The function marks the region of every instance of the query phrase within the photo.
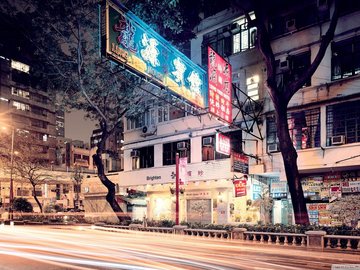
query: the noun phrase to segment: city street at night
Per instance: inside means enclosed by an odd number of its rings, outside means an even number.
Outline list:
[[[335,264],[360,264],[360,258],[359,253],[352,253],[309,251],[298,247],[291,248],[277,247],[268,245],[252,244],[246,244],[241,242],[222,240],[209,240],[194,238],[187,236],[130,231],[112,232],[94,230],[90,227],[68,226],[58,227],[30,226],[1,227],[0,256],[1,264],[0,269],[98,269],[137,269],[141,270],[160,269],[172,270],[191,269],[223,270],[229,269],[330,269]]]

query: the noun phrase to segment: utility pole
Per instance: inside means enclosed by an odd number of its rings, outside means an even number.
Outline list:
[[[175,190],[176,198],[176,213],[175,224],[178,225],[179,225],[179,153],[176,153],[176,186]]]
[[[11,152],[10,177],[10,187],[9,204],[10,204],[9,209],[9,220],[12,220],[13,218],[13,202],[14,198],[13,189],[13,171],[14,153],[14,127],[12,127],[11,130]]]

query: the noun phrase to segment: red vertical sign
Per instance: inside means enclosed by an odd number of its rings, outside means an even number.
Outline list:
[[[180,185],[184,185],[186,183],[187,173],[187,157],[181,157],[183,158],[179,158],[179,183]]]
[[[232,72],[231,65],[223,58],[219,55],[212,49],[208,46],[208,81],[209,87],[208,91],[209,105],[209,112],[219,118],[231,124],[232,122],[232,105],[231,101],[232,95]]]
[[[216,152],[222,153],[222,154],[226,155],[230,155],[231,144],[230,139],[230,138],[220,133],[217,133],[216,136]]]
[[[246,186],[247,182],[246,179],[241,179],[243,180],[234,180],[233,182],[235,190],[235,197],[247,196],[246,195]]]

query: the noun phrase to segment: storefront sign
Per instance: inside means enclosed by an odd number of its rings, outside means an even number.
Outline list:
[[[146,176],[146,180],[149,181],[157,180],[161,180],[161,176],[155,176],[157,175],[153,176]]]
[[[350,181],[348,182],[343,182],[342,185],[342,193],[355,193],[360,192],[360,181]]]
[[[332,172],[324,174],[324,181],[340,181],[341,177],[341,173],[339,172]]]
[[[186,192],[186,198],[211,198],[211,192],[207,191],[201,191],[197,192]]]
[[[257,200],[257,199],[261,198],[262,189],[261,185],[255,184],[253,184],[252,187],[252,198],[253,200]]]
[[[285,181],[279,181],[273,182],[272,180],[270,188],[270,193],[287,193],[288,189],[287,182]]]
[[[244,174],[248,174],[249,172],[249,158],[243,154],[232,152],[232,171],[235,172],[239,172]]]
[[[239,197],[246,196],[247,192],[246,194],[246,187],[247,181],[245,179],[242,179],[238,180],[234,180],[233,182],[235,190],[235,197]]]
[[[101,12],[102,16],[101,35],[101,39],[102,53],[116,62],[123,64],[131,70],[136,72],[151,79],[153,83],[170,90],[199,107],[205,108],[207,104],[207,78],[206,71],[201,68],[184,55],[158,34],[150,27],[132,13],[126,10],[121,6],[114,3],[108,0],[103,4]]]
[[[179,158],[179,181],[180,185],[184,185],[186,183],[187,179],[187,157],[181,157],[183,158]]]
[[[208,47],[208,79],[209,85],[208,90],[209,104],[209,112],[215,116],[231,124],[232,122],[232,105],[231,101],[232,95],[232,72],[231,65],[223,58],[212,49],[213,48]]]
[[[330,195],[329,202],[331,202],[339,198],[341,198],[342,194],[341,193],[341,187],[339,186],[331,186],[330,189]]]
[[[230,138],[220,133],[217,133],[216,136],[216,152],[226,155],[230,155],[230,151],[231,147],[230,142]]]

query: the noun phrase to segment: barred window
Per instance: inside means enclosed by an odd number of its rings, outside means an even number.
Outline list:
[[[327,106],[327,119],[326,123],[327,135],[327,145],[331,145],[331,138],[334,136],[344,136],[345,140],[344,143],[351,143],[360,142],[360,100],[356,101],[348,102]]]
[[[290,136],[294,145],[295,149],[305,149],[309,148],[320,147],[320,109],[318,108],[297,112],[292,112],[288,113],[288,124]],[[277,135],[275,117],[267,117],[267,145],[278,144],[279,141]]]

